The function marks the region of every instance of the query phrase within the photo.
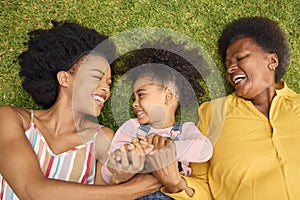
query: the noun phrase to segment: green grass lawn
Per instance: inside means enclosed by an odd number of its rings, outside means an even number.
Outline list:
[[[51,24],[50,20],[69,20],[74,21],[108,35],[113,36],[132,29],[152,27],[164,28],[173,30],[194,39],[198,45],[203,47],[215,63],[220,73],[224,72],[224,68],[217,54],[216,47],[216,43],[221,31],[225,24],[237,18],[245,16],[266,16],[277,21],[287,35],[290,43],[291,51],[291,61],[290,68],[284,79],[289,86],[298,93],[300,93],[300,26],[299,22],[300,10],[300,4],[298,0],[258,0],[254,1],[248,0],[233,0],[229,1],[221,0],[175,0],[171,1],[149,0],[74,0],[21,0],[17,1],[9,0],[0,0],[0,105],[4,105],[9,104],[33,109],[38,108],[32,100],[21,88],[21,81],[18,75],[18,69],[17,58],[18,54],[24,50],[23,42],[27,39],[27,32],[37,28],[49,28]],[[116,127],[109,105],[100,116],[101,123],[111,127]],[[228,94],[231,90],[230,87],[222,80]],[[209,99],[208,96],[199,101]]]

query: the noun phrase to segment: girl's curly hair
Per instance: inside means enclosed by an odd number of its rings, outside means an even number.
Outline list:
[[[287,70],[289,65],[290,57],[290,52],[288,43],[285,35],[276,22],[270,19],[263,17],[246,17],[244,18],[240,18],[230,23],[224,28],[220,37],[218,41],[218,50],[223,62],[225,62],[226,55],[226,51],[229,45],[233,43],[237,39],[243,37],[249,37],[253,38],[256,44],[262,48],[265,52],[272,53],[276,53],[279,59],[279,63],[276,69],[275,82],[278,82],[283,77]]]
[[[133,71],[128,77],[134,82],[138,77],[149,74],[157,81],[161,83],[173,82],[178,92],[179,102],[180,105],[187,105],[194,100],[190,98],[193,91],[197,98],[198,99],[205,94],[205,89],[200,85],[200,81],[209,74],[208,65],[204,58],[200,54],[199,48],[188,49],[185,47],[187,43],[175,43],[170,36],[162,39],[153,41],[146,42],[145,44],[141,45],[140,49],[134,50],[122,56],[116,60],[115,73],[120,75],[125,73],[129,70]],[[163,69],[162,65],[168,67]],[[136,67],[137,70],[130,70]],[[190,90],[187,88],[191,86]],[[194,66],[195,62],[197,66]]]
[[[36,103],[46,108],[50,108],[56,101],[58,94],[59,87],[57,77],[57,73],[60,71],[68,71],[83,56],[91,52],[102,55],[107,58],[109,62],[112,60],[115,53],[115,45],[109,40],[107,36],[99,34],[95,30],[84,27],[74,22],[60,22],[52,21],[53,28],[49,29],[40,29],[34,30],[28,33],[29,37],[29,41],[23,44],[29,47],[18,56],[18,61],[21,68],[19,74],[23,79],[22,87],[30,94]],[[97,48],[95,51],[95,47],[104,41],[106,44],[106,48]]]

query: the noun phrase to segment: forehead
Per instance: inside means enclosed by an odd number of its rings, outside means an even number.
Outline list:
[[[241,38],[237,39],[229,45],[226,51],[227,56],[228,54],[232,54],[238,51],[242,50],[246,50],[251,48],[256,45],[255,44],[255,43],[253,39],[254,38],[248,37],[243,37],[245,38]]]
[[[152,79],[150,76],[146,75],[144,76],[142,76],[137,79],[134,83],[133,92],[134,92],[139,89],[147,85],[152,84],[156,84]]]
[[[98,71],[104,73],[109,73],[110,75],[110,66],[107,60],[107,59],[102,56],[98,55],[94,55],[88,54],[90,55],[85,56],[80,64],[80,67],[79,72],[81,73],[93,71]]]

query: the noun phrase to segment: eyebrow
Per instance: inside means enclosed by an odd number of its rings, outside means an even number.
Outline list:
[[[134,91],[137,92],[144,91],[146,89],[142,88],[140,88]]]

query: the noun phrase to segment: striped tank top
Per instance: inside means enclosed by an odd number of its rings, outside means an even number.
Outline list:
[[[33,121],[33,111],[31,111],[31,122],[28,128],[25,132],[25,134],[32,146],[36,154],[40,164],[41,169],[45,176],[48,178],[74,182],[86,184],[92,184],[94,183],[96,164],[94,153],[94,140],[88,142],[84,144],[80,145],[60,154],[56,154],[53,152],[51,150],[43,136],[39,132]],[[0,200],[17,200],[19,199],[13,191],[0,174]]]

